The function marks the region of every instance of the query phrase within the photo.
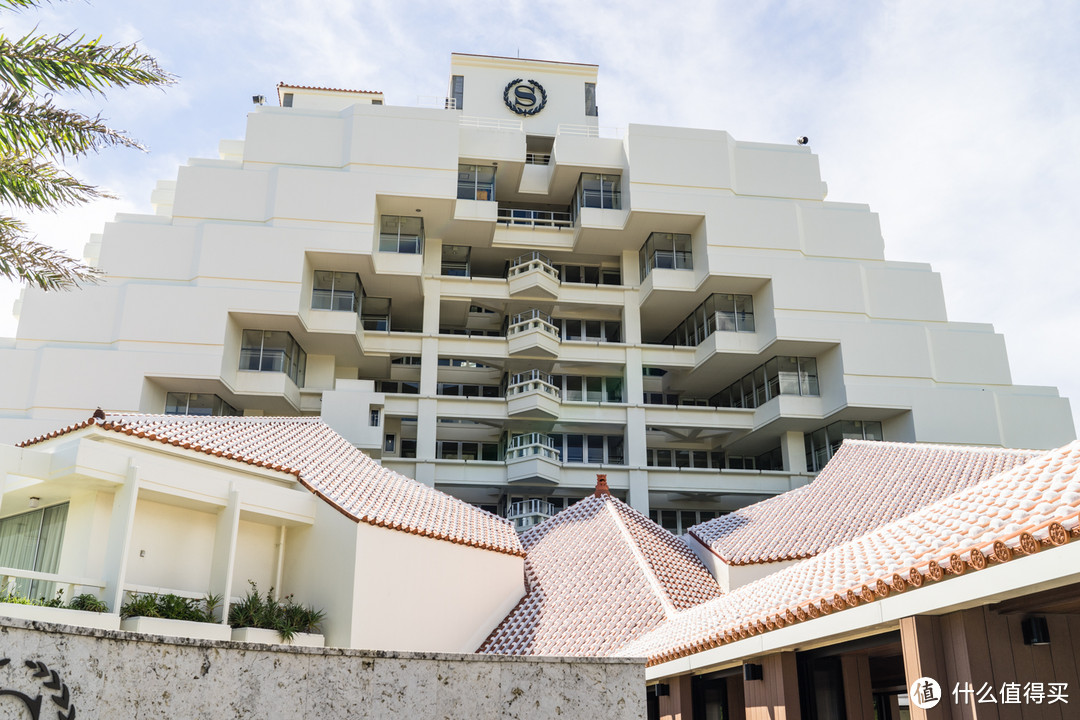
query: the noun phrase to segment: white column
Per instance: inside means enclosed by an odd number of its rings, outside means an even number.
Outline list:
[[[783,465],[785,470],[793,474],[803,474],[807,473],[804,433],[796,431],[787,431],[780,436]]]
[[[130,459],[125,481],[114,495],[104,562],[105,587],[103,599],[108,605],[111,612],[117,613],[122,605],[130,541],[137,501],[139,469]]]
[[[643,469],[632,469],[629,474],[629,488],[627,500],[629,505],[644,515],[648,516],[650,510],[648,486],[648,471]]]
[[[229,604],[232,591],[233,574],[236,552],[240,506],[240,494],[235,488],[230,487],[227,504],[218,514],[217,524],[211,566],[209,593],[222,595],[221,623],[227,623]]]

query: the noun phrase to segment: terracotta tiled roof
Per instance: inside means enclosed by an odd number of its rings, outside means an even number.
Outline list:
[[[344,92],[360,94],[382,94],[382,91],[376,91],[360,90],[314,86],[306,86],[279,82],[277,87],[281,88],[338,92]]]
[[[295,475],[305,487],[356,521],[518,556],[525,553],[510,522],[383,467],[316,418],[276,417],[212,417],[130,414],[101,416],[19,444],[23,447],[94,425],[100,429],[129,435]]]
[[[485,641],[479,652],[498,654],[604,656],[658,625],[668,616],[721,595],[713,578],[685,543],[619,500],[604,494],[584,499],[521,536],[526,550],[526,576],[529,593]]]
[[[691,528],[689,533],[731,566],[811,557],[967,487],[1041,455],[1044,451],[1033,451],[873,441],[846,440],[814,481],[802,488],[769,499]]]
[[[790,624],[870,602],[876,599],[993,565],[1080,538],[1080,440],[961,491],[862,536],[673,617],[656,630],[619,650],[619,655],[648,657],[653,665]]]

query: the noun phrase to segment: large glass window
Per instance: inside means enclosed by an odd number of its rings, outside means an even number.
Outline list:
[[[237,416],[242,415],[239,411],[216,395],[208,393],[167,392],[165,414],[170,415],[230,416]]]
[[[423,218],[417,217],[395,216],[385,215],[381,217],[379,251],[406,254],[421,254],[422,250],[424,234],[423,227]]]
[[[585,341],[617,343],[621,341],[621,321],[583,320],[560,318],[554,318],[550,321],[560,330],[561,338],[566,341]]]
[[[58,568],[69,504],[65,503],[5,518],[0,520],[0,567],[54,574]],[[52,599],[54,592],[54,583],[22,578],[15,581],[14,594],[20,597],[36,599]]]
[[[710,401],[716,407],[756,408],[778,395],[791,395],[818,396],[819,392],[816,359],[809,357],[778,356],[759,366],[749,373],[714,395]]]
[[[495,176],[496,168],[491,166],[466,165],[460,164],[458,170],[458,183],[457,198],[470,200],[495,201]]]
[[[463,93],[464,77],[461,75],[453,75],[451,83],[451,96],[450,100],[452,105],[449,109],[455,109],[459,110],[463,109]]]
[[[248,371],[283,372],[299,387],[303,387],[306,368],[306,353],[287,331],[243,330],[239,369]]]
[[[549,382],[561,391],[561,395],[564,401],[575,402],[580,401],[618,403],[624,402],[623,391],[624,382],[622,376],[608,376],[604,377],[567,375],[550,375]]]
[[[621,209],[621,192],[620,185],[621,179],[619,175],[613,175],[593,173],[582,173],[578,186],[575,204],[576,209],[585,208]]]
[[[588,117],[598,117],[598,108],[596,102],[596,83],[585,82],[585,115]]]
[[[553,434],[549,436],[553,447],[561,452],[561,456],[564,462],[569,463],[619,465],[624,464],[624,437],[620,435],[592,435],[568,433],[569,434]]]
[[[642,281],[653,268],[693,270],[693,264],[691,235],[687,234],[652,232],[639,251],[639,258]]]
[[[360,308],[360,301],[362,290],[359,276],[355,273],[324,271],[316,270],[314,275],[311,309],[350,312],[358,312]]]
[[[664,339],[664,343],[679,346],[696,346],[715,332],[755,332],[755,327],[752,296],[717,293],[710,296]]]
[[[805,435],[805,444],[807,467],[812,472],[821,471],[832,456],[840,447],[844,439],[883,440],[881,423],[877,421],[842,420],[832,423],[823,428]]]

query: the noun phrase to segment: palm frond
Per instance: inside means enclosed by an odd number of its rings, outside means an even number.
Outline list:
[[[26,94],[10,89],[0,91],[0,156],[36,156],[43,153],[56,157],[76,156],[110,146],[121,146],[144,150],[142,146],[122,132],[108,127],[99,116],[91,117],[56,106],[50,97],[38,102]]]
[[[97,283],[102,277],[101,271],[77,261],[61,252],[27,237],[25,224],[13,218],[0,216],[0,276],[13,281],[29,283],[45,290],[69,289],[84,283]]]
[[[141,51],[136,44],[115,46],[102,44],[100,38],[88,40],[83,36],[76,38],[73,34],[45,35],[30,34],[17,40],[0,35],[0,80],[26,93],[41,88],[55,91],[68,90],[101,94],[109,87],[146,86],[162,86],[175,83],[175,77],[161,68],[152,56]]]
[[[32,210],[49,210],[82,203],[99,198],[110,198],[114,196],[91,185],[85,184],[62,170],[52,163],[18,157],[5,156],[0,158],[0,202]]]

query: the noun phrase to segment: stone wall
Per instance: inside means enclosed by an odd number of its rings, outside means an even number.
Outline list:
[[[414,718],[437,719],[596,717],[617,720],[645,720],[644,662],[620,659],[520,658],[477,655],[377,652],[335,649],[317,649],[178,639],[0,618],[0,718],[67,718],[73,706],[80,720],[95,718]],[[39,715],[26,710],[40,697]]]

